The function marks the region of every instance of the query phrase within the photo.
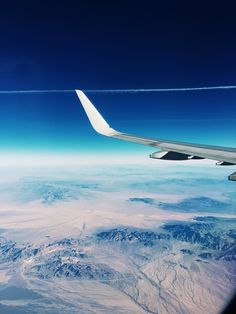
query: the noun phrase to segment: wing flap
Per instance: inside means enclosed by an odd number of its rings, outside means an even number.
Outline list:
[[[232,164],[236,164],[236,149],[231,148],[227,148],[216,146],[204,145],[188,143],[180,142],[174,142],[158,139],[154,139],[141,137],[120,133],[119,134],[112,136],[118,139],[145,145],[161,149],[163,151],[174,152],[196,157],[201,158],[212,159],[218,161],[224,161]]]

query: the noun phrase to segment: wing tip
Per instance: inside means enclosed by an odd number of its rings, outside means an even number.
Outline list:
[[[112,129],[95,107],[82,90],[78,89],[75,89],[76,93],[79,98],[82,105],[84,109],[91,124],[95,130],[97,132],[103,135],[108,136],[113,136],[120,133],[113,129]]]

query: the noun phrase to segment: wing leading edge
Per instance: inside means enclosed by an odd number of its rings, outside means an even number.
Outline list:
[[[218,165],[236,165],[236,148],[230,148],[217,146],[205,145],[181,142],[159,139],[143,137],[128,134],[117,131],[110,127],[109,125],[98,111],[84,93],[80,90],[75,90],[85,111],[94,129],[99,133],[103,135],[116,138],[122,140],[153,147],[160,150],[151,154],[150,157],[155,159],[178,160],[201,159],[209,159],[216,160]],[[229,176],[230,180],[236,181],[235,173]]]

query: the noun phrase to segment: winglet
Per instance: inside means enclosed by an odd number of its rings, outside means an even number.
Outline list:
[[[86,113],[88,117],[90,122],[95,130],[96,131],[101,134],[107,136],[112,136],[117,134],[120,133],[111,128],[91,102],[84,93],[80,90],[75,90]]]

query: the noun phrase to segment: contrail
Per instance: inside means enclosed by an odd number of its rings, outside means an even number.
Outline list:
[[[229,85],[225,86],[216,86],[196,87],[192,87],[170,88],[159,88],[145,89],[147,88],[140,89],[142,88],[136,89],[93,89],[83,90],[84,92],[89,93],[142,93],[163,92],[175,92],[188,91],[209,90],[217,90],[232,89],[236,89],[236,85]],[[54,93],[71,93],[75,92],[75,89],[51,89],[46,90],[0,90],[0,94],[35,94]]]
[[[232,89],[236,89],[236,85],[230,85],[228,86],[218,86],[198,87],[191,87],[171,88],[162,88],[142,89],[118,89],[90,90],[84,90],[84,92],[91,93],[142,93],[149,92],[147,93],[158,92],[170,92],[189,91],[208,90],[215,90]]]
[[[75,91],[74,89],[72,90],[65,90],[62,89],[58,90],[0,90],[0,94],[36,94],[53,93],[70,93]]]

